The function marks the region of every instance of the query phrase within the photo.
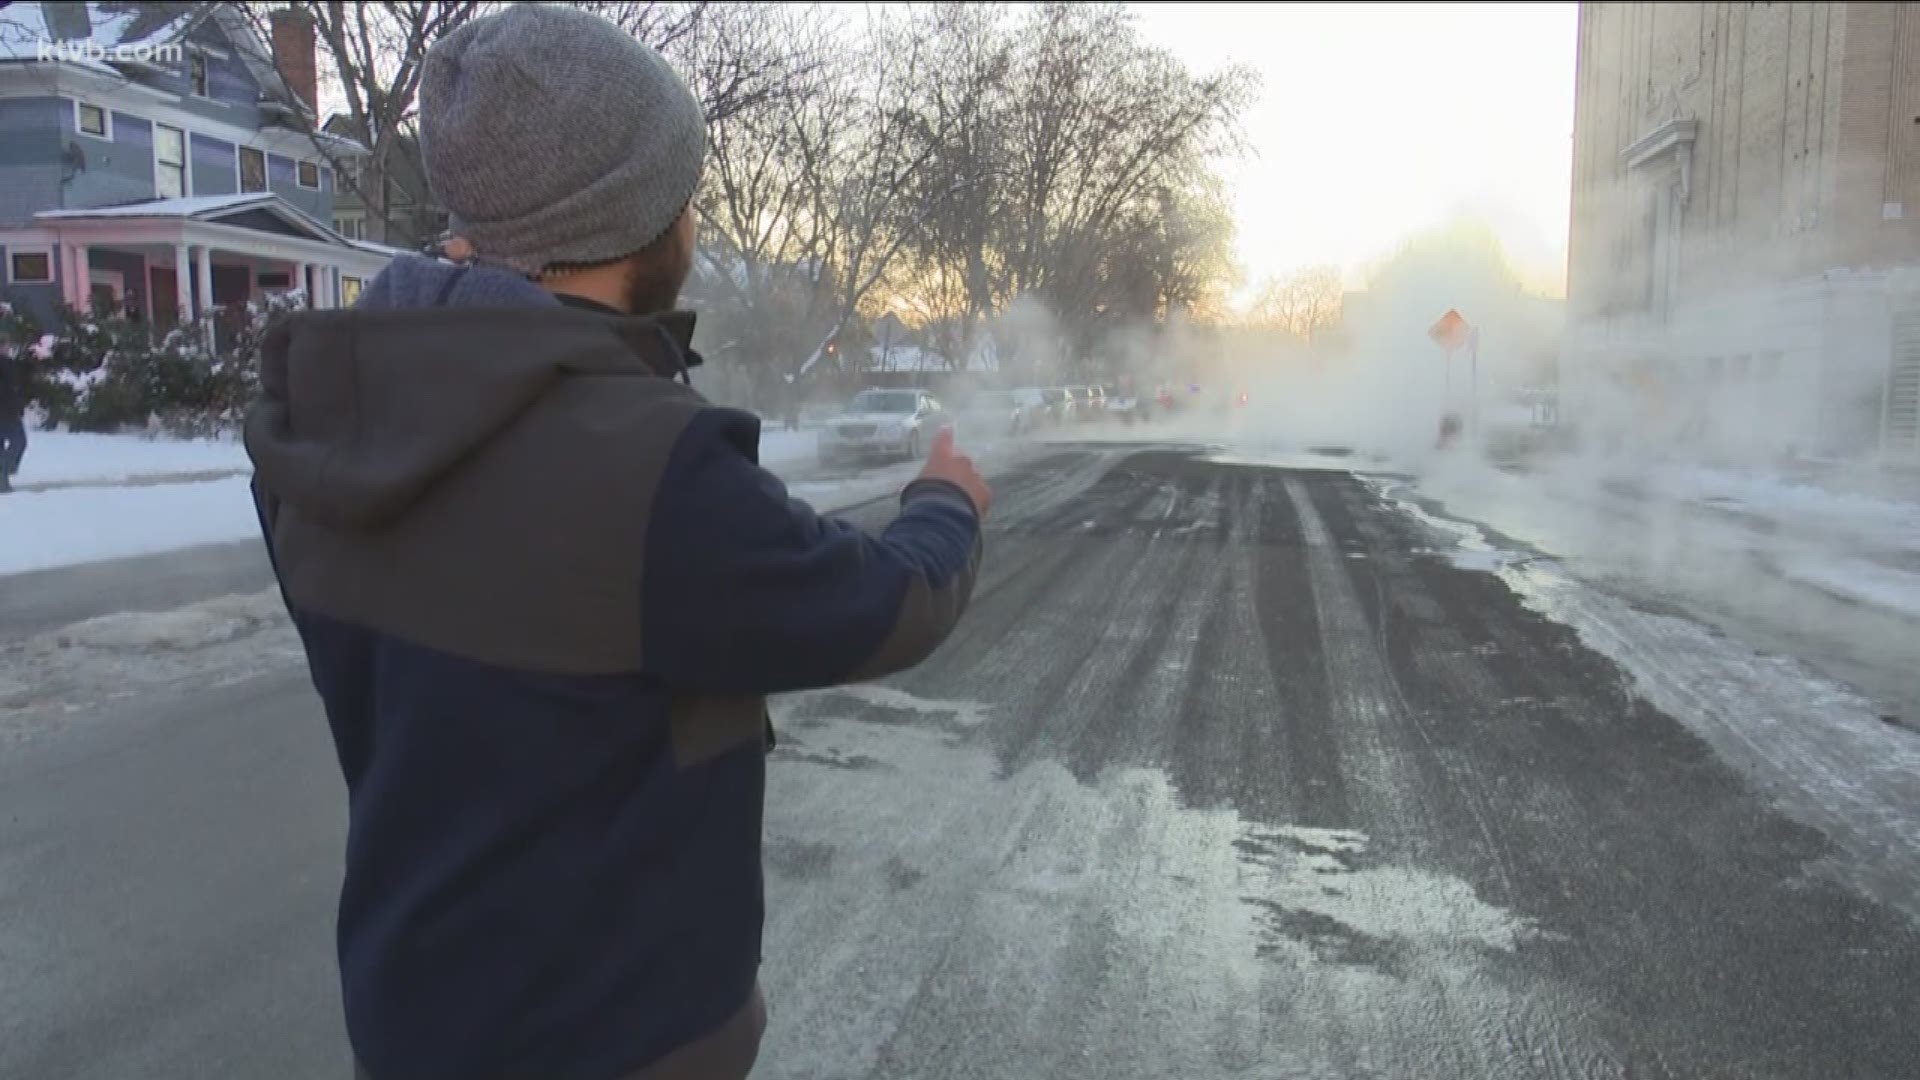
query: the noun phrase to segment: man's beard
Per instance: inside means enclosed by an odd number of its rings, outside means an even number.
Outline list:
[[[668,267],[636,263],[626,279],[625,309],[632,315],[650,315],[674,310],[679,302],[679,295],[688,272],[687,268]]]

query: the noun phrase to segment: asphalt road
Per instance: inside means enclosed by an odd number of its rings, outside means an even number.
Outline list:
[[[1621,670],[1516,600],[1501,580],[1435,556],[1430,531],[1347,473],[1219,465],[1183,452],[1061,449],[1002,476],[981,587],[957,635],[926,665],[890,682],[780,701],[765,841],[770,905],[765,970],[772,1019],[758,1077],[1450,1078],[1916,1078],[1920,1067],[1920,929],[1896,904],[1839,885],[1843,848],[1785,816],[1683,725],[1634,697]],[[329,745],[301,671],[283,665],[220,686],[182,686],[80,715],[0,752],[0,1078],[345,1077],[329,926],[345,817]]]

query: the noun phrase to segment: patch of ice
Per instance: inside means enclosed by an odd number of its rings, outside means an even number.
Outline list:
[[[0,648],[0,743],[57,731],[65,716],[194,681],[201,685],[226,684],[300,664],[303,655],[277,589],[254,594],[223,597],[169,611],[115,614],[85,621]]]
[[[190,651],[234,640],[268,625],[287,621],[284,604],[278,590],[267,590],[257,594],[223,597],[171,610],[155,612],[124,612],[101,616],[36,636],[23,643],[24,654],[37,658],[72,649],[135,651]]]
[[[976,727],[991,715],[991,706],[979,702],[969,701],[926,699],[882,684],[856,684],[837,689],[836,693],[879,707],[946,718],[963,727]]]

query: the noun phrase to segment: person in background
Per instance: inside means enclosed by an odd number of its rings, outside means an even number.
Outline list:
[[[0,349],[0,494],[12,491],[11,479],[19,470],[27,445],[25,414],[28,394],[26,361],[9,349]]]
[[[761,844],[770,694],[872,679],[916,665],[942,642],[965,611],[979,562],[990,490],[946,430],[879,535],[818,515],[757,464],[760,423],[749,413],[713,406],[692,387],[694,315],[675,309],[694,256],[693,199],[707,146],[702,107],[661,56],[600,16],[562,5],[523,4],[471,21],[434,44],[423,64],[419,119],[427,180],[470,250],[463,263],[403,254],[374,280],[353,310],[301,312],[274,326],[263,349],[262,395],[245,424],[261,526],[330,726],[347,793],[347,841],[336,931],[346,1026],[360,1075],[375,1080],[530,1077],[738,1080],[754,1066],[767,1014],[758,985],[764,919]]]

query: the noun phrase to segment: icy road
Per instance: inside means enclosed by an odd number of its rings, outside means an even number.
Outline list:
[[[1670,615],[1635,609],[1488,546],[1401,503],[1392,482],[1333,471],[1232,464],[1177,450],[1058,447],[999,476],[985,572],[966,622],[931,663],[891,682],[781,700],[766,820],[768,1036],[756,1078],[1376,1078],[1382,1080],[1920,1078],[1920,736],[1879,722],[1849,693]],[[325,727],[257,564],[222,573],[192,562],[181,580],[242,595],[172,613],[162,648],[146,623],[104,621],[44,634],[60,605],[36,585],[31,636],[0,647],[0,1076],[43,1078],[336,1077],[348,1076],[329,936],[346,817]],[[853,515],[882,521],[885,501]]]

